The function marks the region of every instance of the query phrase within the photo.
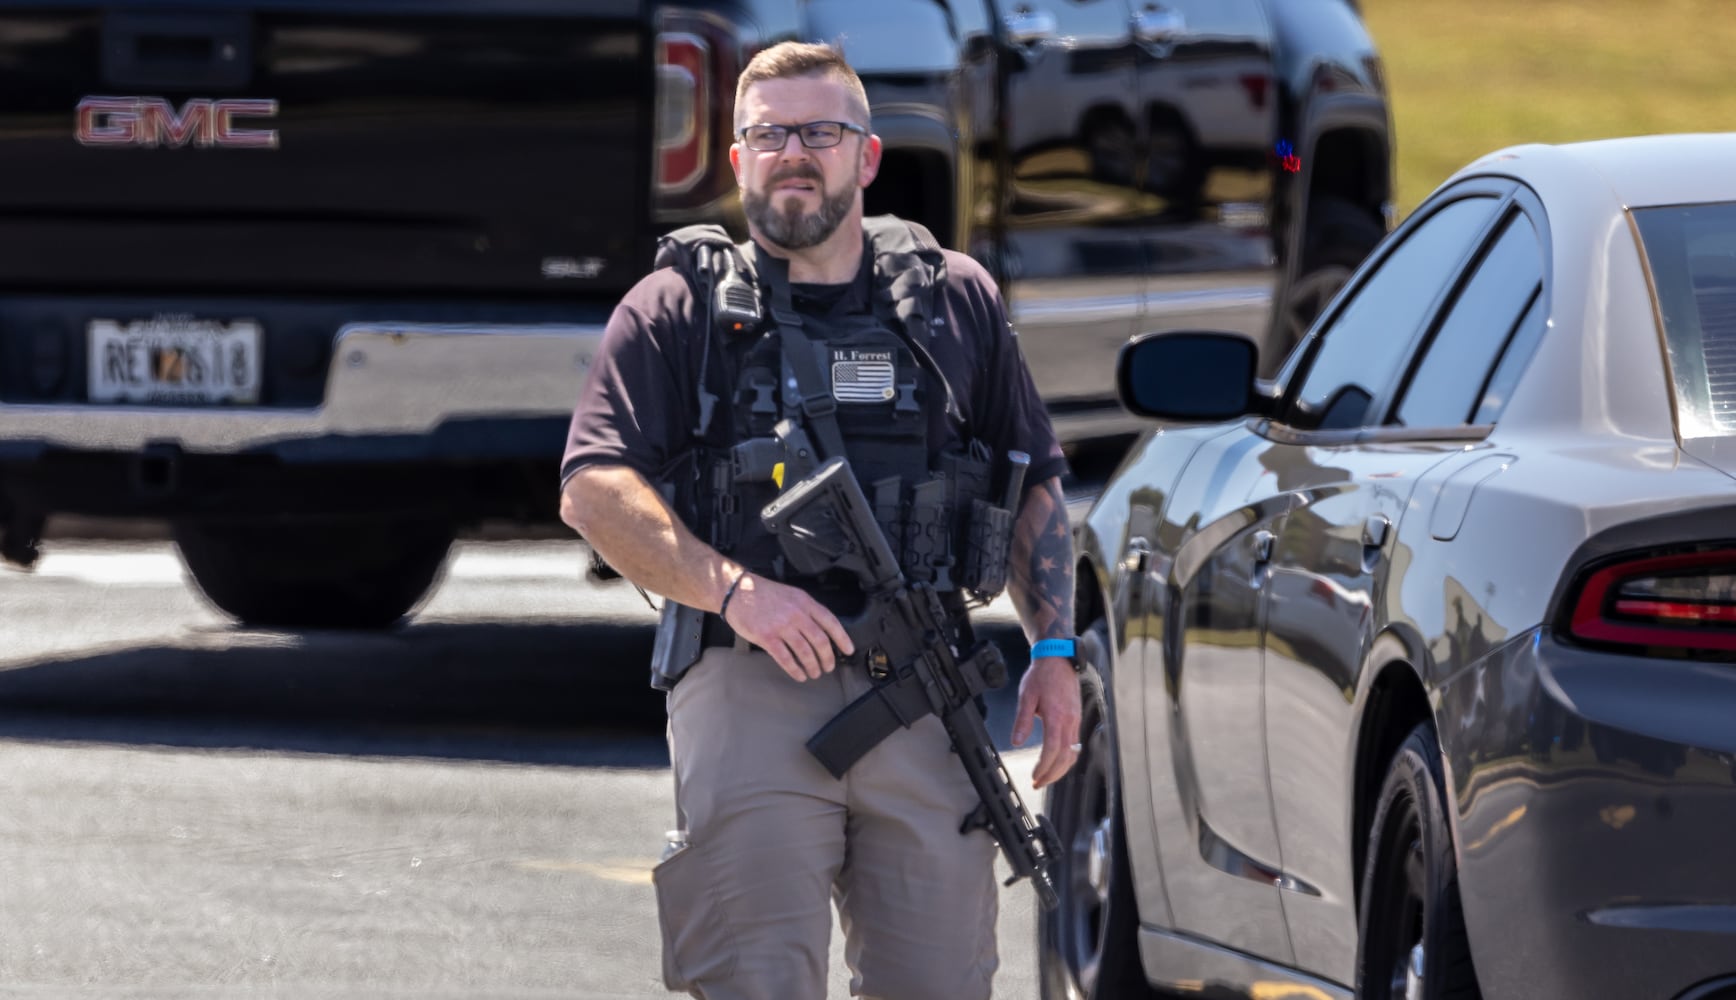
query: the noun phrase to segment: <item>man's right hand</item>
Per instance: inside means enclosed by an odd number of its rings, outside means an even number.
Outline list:
[[[828,609],[801,589],[750,574],[744,576],[730,600],[723,620],[743,638],[768,652],[785,672],[796,681],[815,679],[835,668],[834,645],[846,655],[854,653],[853,644],[839,619]]]

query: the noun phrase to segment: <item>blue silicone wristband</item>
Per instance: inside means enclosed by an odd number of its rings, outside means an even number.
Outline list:
[[[1047,657],[1061,657],[1072,658],[1075,654],[1076,647],[1074,639],[1047,638],[1039,641],[1031,647],[1031,659]]]

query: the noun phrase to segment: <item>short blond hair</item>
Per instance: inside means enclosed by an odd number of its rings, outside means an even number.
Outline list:
[[[782,42],[761,51],[751,59],[740,75],[735,97],[735,125],[738,130],[746,124],[741,119],[741,111],[747,90],[752,84],[767,80],[809,76],[831,76],[844,85],[852,105],[851,111],[860,117],[860,126],[871,128],[869,105],[865,90],[858,75],[835,47],[820,43]]]

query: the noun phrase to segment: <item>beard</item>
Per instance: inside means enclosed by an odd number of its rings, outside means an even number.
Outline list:
[[[788,171],[767,179],[766,190],[788,179],[812,180],[821,199],[817,211],[804,213],[800,197],[792,195],[786,197],[781,208],[773,205],[773,195],[767,190],[744,192],[743,205],[746,217],[773,244],[789,250],[806,249],[822,243],[834,233],[853,207],[856,192],[847,186],[835,195],[827,195],[822,175],[816,169]]]

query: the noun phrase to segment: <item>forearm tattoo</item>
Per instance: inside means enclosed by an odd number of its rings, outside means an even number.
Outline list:
[[[1063,494],[1058,479],[1051,479],[1029,490],[1015,527],[1010,566],[1010,594],[1030,642],[1045,638],[1064,638],[1074,635],[1074,566],[1071,531]]]

